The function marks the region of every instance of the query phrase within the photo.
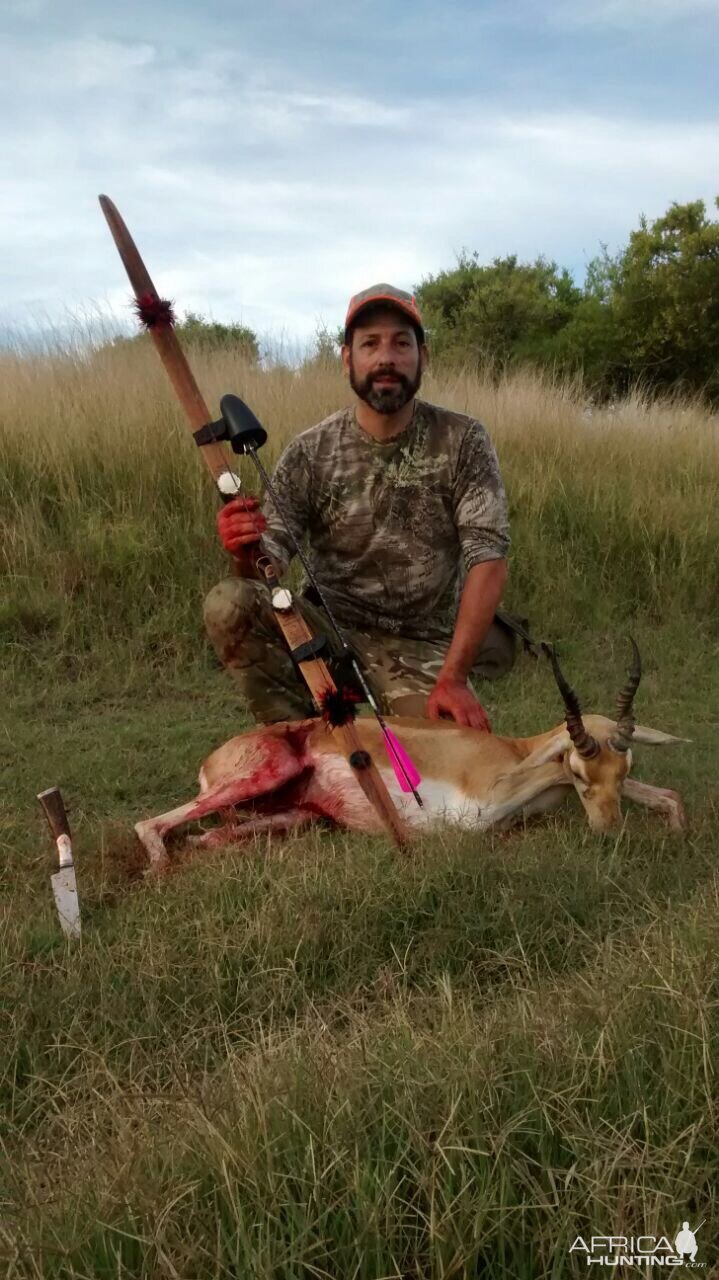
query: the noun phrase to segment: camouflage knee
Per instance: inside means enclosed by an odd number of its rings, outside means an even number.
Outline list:
[[[492,681],[500,678],[507,674],[513,666],[516,658],[517,641],[514,632],[496,619],[491,625],[472,669],[471,676]]]
[[[407,639],[384,633],[364,633],[353,629],[349,633],[349,639],[363,666],[370,686],[386,714],[398,714],[423,717],[426,711],[426,704],[444,659],[445,647],[428,642]]]
[[[206,629],[220,660],[233,676],[250,711],[260,724],[308,717],[317,714],[310,695],[288,652],[284,639],[276,623],[267,588],[255,580],[237,578],[223,580],[209,592],[203,605]]]
[[[205,625],[209,637],[221,661],[227,666],[248,666],[258,648],[257,641],[262,637],[272,641],[277,633],[272,618],[272,613],[268,590],[263,584],[255,580],[237,577],[223,580],[210,590],[205,600],[203,610]]]

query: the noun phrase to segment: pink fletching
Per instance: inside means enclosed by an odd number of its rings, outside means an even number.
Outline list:
[[[403,792],[411,792],[421,783],[421,776],[414,764],[390,730],[386,729],[384,734],[387,751],[400,787]]]

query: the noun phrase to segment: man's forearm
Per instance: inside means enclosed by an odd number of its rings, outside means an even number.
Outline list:
[[[466,576],[452,639],[439,676],[463,681],[467,679],[494,618],[495,613],[501,599],[507,576],[507,561],[503,559],[483,562],[474,566]]]

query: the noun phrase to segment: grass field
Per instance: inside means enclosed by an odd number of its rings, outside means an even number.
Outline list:
[[[639,720],[693,740],[682,747],[636,750],[635,775],[682,791],[692,827],[686,840],[669,834],[658,817],[628,806],[623,832],[609,842],[590,834],[576,805],[509,835],[436,834],[401,861],[386,841],[326,831],[182,861],[162,885],[144,881],[131,823],[193,794],[198,764],[211,748],[249,722],[201,635],[201,596],[225,570],[214,528],[214,498],[151,350],[119,348],[87,356],[0,360],[1,786],[0,1255],[3,1277],[71,1280],[118,1277],[403,1278],[565,1278],[588,1270],[570,1246],[578,1235],[668,1235],[706,1219],[697,1237],[704,1275],[719,1274],[719,1114],[716,1074],[719,1045],[719,881],[716,874],[718,816],[719,424],[696,405],[630,403],[587,415],[579,392],[521,375],[495,386],[458,373],[431,378],[427,398],[477,414],[493,433],[509,492],[514,539],[507,606],[528,615],[535,635],[554,640],[587,709],[609,713],[627,661],[626,631],[637,636],[646,670],[636,703]],[[243,394],[269,429],[272,448],[347,400],[343,381],[331,368],[248,370],[225,356],[201,357],[196,369],[212,406],[225,390]],[[80,948],[67,948],[55,922],[49,883],[53,855],[34,794],[57,782],[70,805],[85,930]],[[481,691],[497,732],[539,732],[561,719],[550,672],[525,656],[507,679]]]

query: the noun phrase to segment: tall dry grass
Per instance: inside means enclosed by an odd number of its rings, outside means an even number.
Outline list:
[[[213,493],[154,349],[149,343],[111,345],[85,354],[5,355],[0,362],[0,635],[13,656],[46,647],[74,662],[96,661],[110,653],[186,661],[199,647],[198,602],[227,565],[216,538]],[[510,500],[513,544],[508,605],[529,616],[542,635],[569,629],[626,626],[637,614],[656,622],[680,610],[694,626],[719,617],[719,575],[716,552],[719,535],[719,421],[698,404],[675,401],[652,402],[638,394],[610,408],[588,410],[579,385],[560,384],[525,370],[494,382],[464,371],[438,371],[428,374],[422,393],[429,399],[481,418],[496,443]],[[261,369],[239,362],[231,353],[192,355],[197,377],[213,413],[223,392],[234,391],[247,400],[270,432],[265,461],[270,463],[290,437],[349,401],[347,383],[332,364]],[[257,487],[250,467],[242,473],[250,491]]]

